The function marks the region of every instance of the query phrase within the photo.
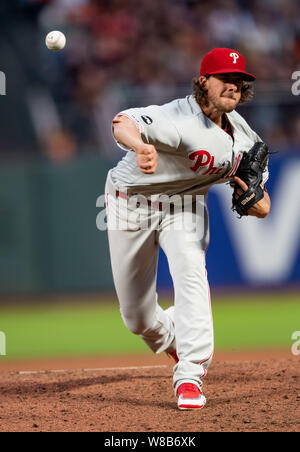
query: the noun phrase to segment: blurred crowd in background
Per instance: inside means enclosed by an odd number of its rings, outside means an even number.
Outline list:
[[[118,160],[121,152],[114,144],[111,134],[111,120],[115,114],[125,108],[163,103],[191,93],[191,79],[199,74],[200,63],[205,53],[216,47],[229,47],[240,51],[246,58],[247,70],[257,76],[254,101],[244,106],[239,107],[239,111],[270,146],[273,151],[300,151],[300,97],[291,94],[292,73],[300,69],[300,1],[293,0],[144,0],[1,0],[0,11],[0,70],[5,72],[7,79],[7,96],[1,98],[1,119],[0,154],[10,155],[23,154],[38,154],[57,162],[67,161],[82,153],[90,152],[105,155],[113,161]],[[44,46],[45,35],[52,29],[62,30],[67,36],[67,46],[63,52],[51,52]]]

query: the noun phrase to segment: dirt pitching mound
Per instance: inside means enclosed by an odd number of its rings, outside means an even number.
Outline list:
[[[127,367],[52,371],[33,372],[0,371],[0,432],[40,431],[47,432],[61,431],[68,432],[196,432],[219,431],[279,431],[292,432],[299,431],[300,378],[299,373],[299,357],[290,357],[274,359],[267,358],[245,361],[215,359],[204,382],[203,390],[207,398],[207,406],[199,411],[179,411],[172,387],[172,363],[166,358],[159,360],[156,366],[143,361],[141,357],[136,358],[136,363],[130,362]]]

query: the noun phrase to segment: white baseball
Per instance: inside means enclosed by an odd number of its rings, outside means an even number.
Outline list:
[[[58,31],[51,31],[51,32],[47,34],[45,42],[48,49],[55,51],[61,50],[65,47],[66,43],[66,38],[64,34],[62,32]]]

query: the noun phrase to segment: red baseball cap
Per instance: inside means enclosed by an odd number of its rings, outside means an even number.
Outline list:
[[[212,74],[210,75],[225,73],[238,73],[242,75],[244,80],[249,81],[253,81],[257,78],[255,76],[249,73],[245,72],[245,59],[240,53],[235,50],[226,48],[215,48],[210,52],[205,55],[201,63],[200,76],[204,76],[207,74]]]

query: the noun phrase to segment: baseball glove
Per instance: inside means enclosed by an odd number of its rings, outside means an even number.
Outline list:
[[[248,215],[248,210],[256,203],[264,197],[263,173],[267,165],[269,153],[267,144],[261,142],[256,142],[248,152],[243,155],[241,162],[235,175],[245,182],[248,188],[244,193],[239,196],[236,191],[240,188],[237,183],[233,183],[234,190],[232,200],[232,210],[237,212],[240,216],[240,217]]]

